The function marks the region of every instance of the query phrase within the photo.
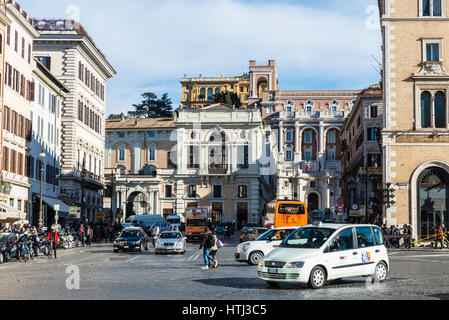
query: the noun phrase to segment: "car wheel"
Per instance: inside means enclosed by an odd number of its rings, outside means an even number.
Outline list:
[[[382,282],[387,278],[388,270],[388,269],[385,263],[381,261],[376,266],[375,271],[373,276],[375,281]]]
[[[4,262],[8,262],[10,258],[10,256],[8,252],[5,252],[4,257]]]
[[[281,285],[278,283],[270,281],[266,281],[266,282],[270,288],[277,288]]]
[[[308,283],[310,288],[314,289],[318,289],[324,286],[324,285],[326,281],[326,274],[325,270],[321,267],[320,266],[316,266],[311,272],[310,274],[309,281]]]
[[[0,264],[4,263],[5,261],[4,262],[4,257],[2,253],[0,253]]]
[[[251,252],[251,254],[249,256],[248,260],[251,265],[258,265],[258,264],[260,260],[264,256],[262,252],[258,251],[253,251],[255,252]]]

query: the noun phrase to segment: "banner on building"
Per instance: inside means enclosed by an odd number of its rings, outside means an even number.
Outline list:
[[[70,206],[69,209],[69,216],[72,218],[80,218],[80,213],[79,215],[78,207],[76,206]]]

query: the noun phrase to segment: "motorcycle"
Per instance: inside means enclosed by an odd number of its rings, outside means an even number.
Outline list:
[[[28,236],[24,234],[25,235],[20,236],[17,242],[17,260],[22,261],[22,258],[25,262],[29,260],[30,260],[32,255],[30,250]]]

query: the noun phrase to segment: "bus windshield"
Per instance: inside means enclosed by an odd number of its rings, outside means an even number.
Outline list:
[[[305,214],[305,209],[303,204],[295,203],[281,203],[280,205],[279,203],[278,212],[280,214],[296,214],[300,215]]]
[[[320,248],[335,231],[335,229],[328,228],[310,227],[305,228],[300,228],[291,233],[288,237],[283,240],[280,246],[282,247],[301,248],[314,248],[312,249]]]
[[[188,219],[187,224],[187,226],[206,226],[206,220],[204,219]]]

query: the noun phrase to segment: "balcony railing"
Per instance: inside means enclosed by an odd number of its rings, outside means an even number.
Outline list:
[[[228,169],[228,165],[224,164],[210,164],[209,167],[209,174],[227,174]]]

